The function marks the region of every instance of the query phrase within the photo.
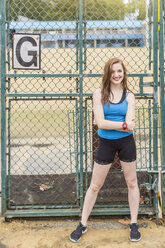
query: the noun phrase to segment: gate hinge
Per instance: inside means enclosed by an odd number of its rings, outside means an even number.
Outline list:
[[[158,194],[158,189],[157,187],[158,181],[157,177],[152,184],[148,183],[140,184],[139,189],[140,187],[140,202],[144,204],[150,204],[151,202],[151,190],[153,190],[155,194]]]
[[[157,189],[158,183],[158,178],[156,178],[153,183],[152,186],[152,191],[153,189],[155,193],[158,193],[158,187]]]
[[[152,190],[156,193],[158,193],[157,187],[158,183],[158,178],[156,178],[152,184],[148,183],[140,184],[140,189],[142,190],[151,191]]]

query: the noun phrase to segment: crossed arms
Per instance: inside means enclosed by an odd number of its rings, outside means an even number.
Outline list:
[[[135,127],[135,98],[134,94],[130,92],[127,97],[126,99],[127,101],[127,111],[125,120],[127,124],[127,129],[125,130],[123,130],[122,126],[123,122],[105,120],[104,115],[102,103],[101,98],[101,89],[98,89],[94,92],[93,97],[93,103],[94,121],[96,125],[97,125],[99,129],[110,129],[127,132],[133,131]]]

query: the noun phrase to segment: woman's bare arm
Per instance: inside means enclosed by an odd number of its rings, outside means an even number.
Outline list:
[[[135,102],[135,98],[134,94],[130,92],[127,97],[126,99],[127,101],[127,110],[126,117],[125,119],[128,125],[128,129],[133,130],[134,130],[135,126],[135,104],[136,106]]]
[[[131,120],[135,121],[135,98],[134,94],[130,92],[127,97],[126,99],[127,101],[127,111],[126,118],[126,122],[133,121]]]
[[[134,130],[135,126],[135,97],[133,93],[131,92],[130,91],[126,99],[127,101],[127,111],[125,120],[127,124],[127,130],[126,128],[127,133],[129,130],[129,132]],[[121,129],[120,129],[121,131],[123,130]]]

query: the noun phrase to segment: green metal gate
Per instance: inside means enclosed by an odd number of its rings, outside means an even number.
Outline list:
[[[159,112],[158,93],[158,44],[163,45],[163,37],[159,36],[162,43],[158,40],[158,30],[163,28],[162,16],[158,27],[158,6],[162,3],[140,0],[135,8],[130,11],[130,5],[120,1],[97,1],[86,0],[48,1],[32,1],[0,0],[1,10],[0,20],[1,34],[1,128],[2,200],[2,213],[4,217],[33,216],[51,216],[80,215],[83,204],[84,195],[89,185],[97,143],[97,128],[93,125],[92,106],[92,95],[95,89],[100,87],[102,73],[105,62],[111,57],[119,57],[123,59],[128,69],[130,88],[135,92],[137,103],[135,136],[137,148],[137,167],[141,197],[139,214],[158,214],[158,116]],[[98,215],[115,214],[128,214],[127,189],[117,156],[108,175],[104,186],[101,190],[92,214]],[[35,70],[28,67],[28,60],[23,63],[27,68],[13,68],[15,53],[12,54],[12,45],[16,40],[17,35],[23,38],[34,34],[41,36],[41,68]],[[26,51],[25,46],[19,51],[20,57],[26,53],[32,56],[30,44],[30,50]],[[161,67],[161,88],[164,84],[163,77],[164,67]],[[164,123],[163,111],[161,110],[162,122]],[[165,145],[162,138],[162,150]],[[161,161],[165,161],[163,156]]]

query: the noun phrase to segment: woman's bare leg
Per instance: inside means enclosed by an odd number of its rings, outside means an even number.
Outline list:
[[[94,161],[94,166],[92,176],[91,183],[86,193],[86,194],[83,207],[81,223],[85,226],[87,225],[87,221],[90,214],[96,201],[97,197],[99,191],[103,185],[110,168],[111,164],[106,165],[102,165],[95,162]]]
[[[138,184],[137,181],[136,165],[136,161],[130,162],[126,162],[120,161],[123,169],[124,175],[128,188],[128,198],[130,210],[131,216],[131,223],[137,223],[138,212],[139,206],[139,201],[140,197]]]

